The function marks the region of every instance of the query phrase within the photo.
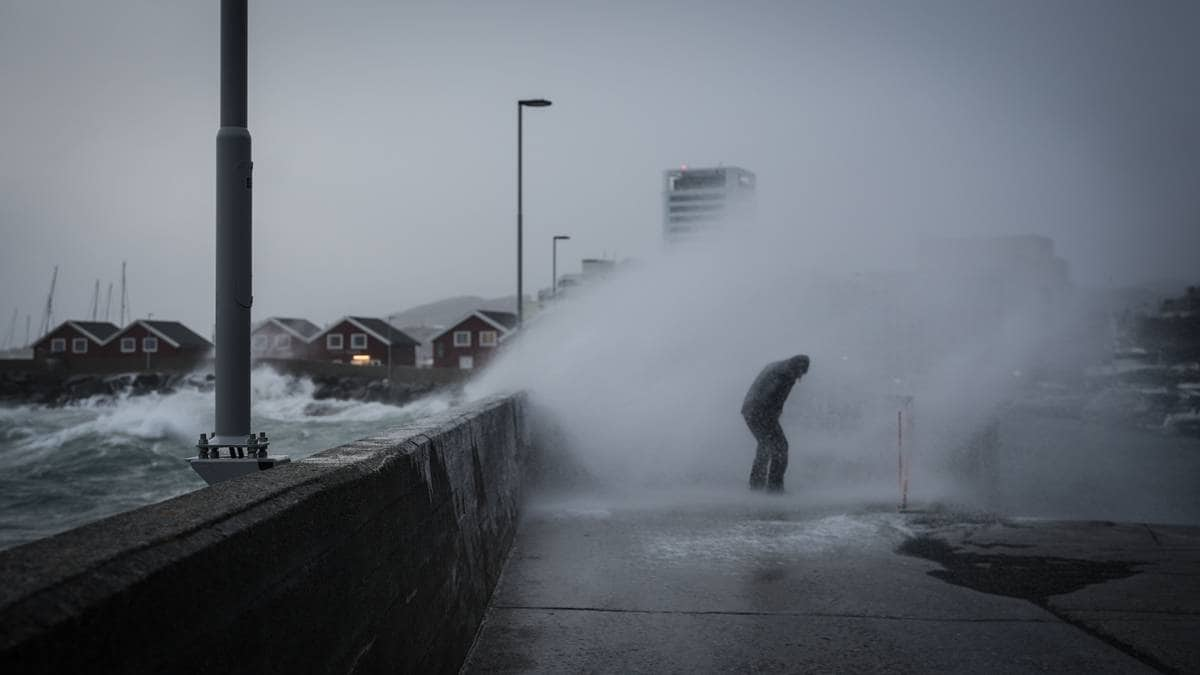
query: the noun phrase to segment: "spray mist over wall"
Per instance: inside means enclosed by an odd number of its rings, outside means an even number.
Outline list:
[[[761,229],[751,235],[727,232],[700,245],[665,251],[654,259],[625,264],[607,281],[579,289],[532,321],[473,386],[474,394],[523,389],[562,432],[563,449],[596,479],[614,486],[745,485],[755,444],[738,412],[747,387],[765,363],[805,352],[812,357],[812,369],[795,387],[780,420],[792,444],[788,490],[862,490],[878,498],[896,499],[898,410],[905,409],[916,432],[911,442],[913,483],[928,497],[955,489],[946,471],[955,455],[1029,379],[1036,362],[1047,362],[1044,344],[1071,320],[1065,310],[1066,274],[1051,279],[984,261],[1022,258],[1004,253],[1005,247],[1047,249],[1049,240],[1032,237],[966,242],[878,237],[865,241],[795,229]]]

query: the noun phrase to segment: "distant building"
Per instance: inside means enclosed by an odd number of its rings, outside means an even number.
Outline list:
[[[441,325],[434,326],[404,326],[400,329],[419,343],[416,348],[416,367],[428,368],[433,366],[433,351],[432,338],[441,333],[445,327]]]
[[[265,320],[251,331],[251,353],[254,358],[303,359],[309,356],[309,341],[321,331],[320,327],[306,319],[273,317]]]
[[[1150,351],[1157,363],[1170,363],[1182,372],[1191,372],[1192,383],[1186,386],[1186,395],[1194,399],[1191,404],[1200,408],[1200,381],[1200,355],[1200,288],[1191,285],[1182,296],[1162,300],[1158,312],[1138,316],[1133,320],[1134,334],[1138,345]]]
[[[1182,297],[1165,299],[1160,303],[1160,316],[1164,318],[1189,318],[1200,316],[1200,287],[1190,285]]]
[[[32,344],[34,359],[52,358],[67,363],[95,358],[101,355],[104,344],[120,331],[119,327],[109,322],[66,321]]]
[[[730,166],[713,168],[684,168],[665,171],[663,189],[663,239],[668,245],[693,241],[726,227],[744,227],[754,216],[756,174],[738,167]]]
[[[419,344],[411,337],[382,319],[376,318],[346,316],[312,337],[309,346],[309,359],[361,365],[395,365],[416,366],[415,348]]]
[[[155,367],[159,359],[168,358],[175,362],[189,359],[200,360],[208,357],[213,347],[212,343],[179,322],[154,320],[136,320],[109,338],[97,352],[97,356],[110,361],[115,360],[127,361],[131,367],[144,368]]]
[[[615,260],[607,259],[585,258],[581,260],[581,266],[582,274],[585,279],[597,279],[602,278],[612,272],[616,265]]]
[[[1019,304],[1032,299],[1053,300],[1070,287],[1068,263],[1055,255],[1054,240],[1044,236],[1031,234],[975,237],[925,237],[920,242],[917,253],[917,266],[926,272],[945,275],[960,280],[984,281],[992,286],[992,301],[999,300],[1012,304]]]
[[[433,367],[446,368],[471,369],[481,367],[493,357],[500,343],[515,330],[517,323],[516,314],[487,310],[477,310],[454,324],[449,328],[432,338],[434,348]]]
[[[557,281],[558,285],[557,292],[562,294],[572,288],[583,286],[600,281],[610,276],[616,268],[616,261],[611,259],[583,258],[581,262],[581,272],[577,274],[561,274]],[[539,294],[539,301],[543,302],[555,296],[552,289],[543,289]]]

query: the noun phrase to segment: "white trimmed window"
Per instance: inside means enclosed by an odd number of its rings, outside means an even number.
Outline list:
[[[339,333],[337,334],[329,334],[326,338],[326,348],[332,350],[339,350],[343,349],[343,335]]]
[[[72,338],[72,352],[78,354],[87,353],[88,349],[88,340],[85,338]]]
[[[120,339],[120,349],[121,353],[132,353],[136,352],[137,346],[137,340],[133,337],[125,337]]]
[[[480,331],[479,336],[479,345],[482,347],[495,347],[497,343],[497,331]]]
[[[142,351],[148,353],[156,353],[158,350],[158,339],[155,337],[144,337],[142,341]]]
[[[263,351],[267,349],[268,345],[268,336],[264,335],[255,335],[252,339],[252,349],[258,351]]]
[[[470,347],[472,343],[471,340],[471,331],[455,331],[453,337],[453,343],[455,347]]]
[[[291,336],[287,334],[281,334],[274,337],[274,348],[276,349],[283,350],[290,349],[291,345]]]
[[[50,343],[50,351],[54,353],[66,352],[66,338],[53,338]]]
[[[366,349],[368,345],[368,336],[364,333],[352,333],[350,337],[351,349]]]

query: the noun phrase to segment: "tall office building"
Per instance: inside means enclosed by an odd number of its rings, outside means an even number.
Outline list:
[[[713,168],[682,168],[664,171],[663,210],[663,237],[667,244],[693,241],[719,229],[744,227],[754,218],[755,174],[739,167],[729,166]]]

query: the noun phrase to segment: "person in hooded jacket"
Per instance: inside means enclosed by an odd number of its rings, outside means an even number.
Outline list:
[[[799,355],[767,364],[758,375],[746,394],[741,411],[746,423],[757,442],[757,448],[749,479],[750,489],[782,492],[784,475],[788,464],[788,442],[779,422],[783,407],[794,385],[809,370],[810,360],[807,355]]]

